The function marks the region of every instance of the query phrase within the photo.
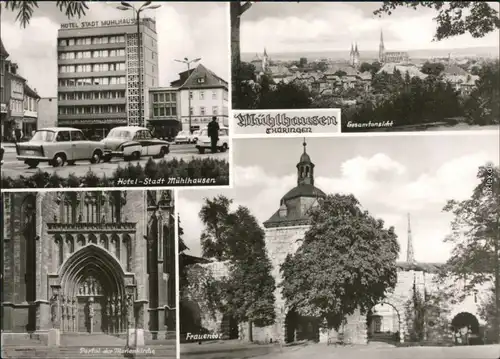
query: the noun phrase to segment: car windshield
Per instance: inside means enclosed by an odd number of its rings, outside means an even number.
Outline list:
[[[54,131],[44,130],[39,130],[41,131],[37,131],[32,138],[31,141],[38,141],[49,142],[53,141],[55,137],[55,133]]]
[[[129,139],[132,137],[130,131],[124,130],[120,130],[116,129],[111,131],[110,132],[107,137],[109,138],[124,139]]]
[[[186,132],[182,131],[178,133],[177,136],[179,137],[186,136]]]

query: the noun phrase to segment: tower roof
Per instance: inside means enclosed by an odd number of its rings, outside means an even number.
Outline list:
[[[9,56],[9,54],[5,48],[1,39],[0,40],[0,56],[6,58],[10,57]]]
[[[312,163],[310,158],[306,151],[307,144],[304,138],[303,147],[303,152],[300,158],[300,162],[298,163]]]

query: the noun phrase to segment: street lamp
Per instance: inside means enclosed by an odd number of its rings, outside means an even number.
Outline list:
[[[160,5],[151,5],[152,1],[147,1],[137,9],[134,6],[127,2],[121,2],[121,5],[116,8],[123,11],[133,10],[136,14],[137,34],[138,58],[138,69],[139,103],[138,109],[139,113],[139,120],[138,122],[141,127],[143,125],[142,116],[143,105],[142,100],[142,79],[141,62],[141,44],[140,21],[140,13],[145,10],[152,9],[156,9],[162,6]]]
[[[191,115],[191,92],[190,85],[188,82],[188,112],[189,134],[191,134]],[[190,60],[186,57],[182,60],[179,60],[175,59],[174,61],[186,64],[188,69],[187,74],[188,78],[191,64],[199,62],[202,58],[198,58]]]

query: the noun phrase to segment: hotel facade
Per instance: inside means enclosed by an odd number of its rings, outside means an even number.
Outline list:
[[[82,129],[89,137],[103,138],[112,127],[131,125],[147,126],[150,115],[148,88],[158,87],[158,52],[156,22],[148,17],[140,20],[139,29],[141,40],[141,63],[139,64],[137,25],[136,19],[112,20],[62,24],[58,32],[58,126],[68,126]],[[142,117],[139,116],[139,88],[142,92]]]

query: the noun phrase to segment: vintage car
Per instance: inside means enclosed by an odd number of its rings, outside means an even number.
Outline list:
[[[72,165],[78,160],[90,160],[91,163],[99,163],[103,154],[103,148],[100,142],[87,140],[81,130],[75,128],[61,127],[54,127],[52,128],[45,128],[37,131],[29,141],[16,144],[17,159],[23,161],[31,168],[37,167],[40,162],[47,162],[55,167],[62,166],[66,163]]]
[[[101,141],[104,147],[104,156],[103,160],[107,162],[114,157],[123,157],[126,161],[140,159],[141,156],[151,156],[157,158],[162,158],[169,153],[169,142],[155,138],[154,138],[149,130],[145,127],[131,126],[124,126],[122,127],[116,127],[111,130],[106,137],[106,138]]]
[[[190,134],[186,131],[180,131],[175,138],[174,141],[175,144],[183,144],[183,143],[187,144],[191,142],[190,138]]]
[[[200,135],[201,131],[202,130],[196,130],[190,135],[189,136],[189,142],[192,143],[196,143]]]
[[[201,130],[200,134],[198,138],[195,146],[198,150],[200,154],[204,154],[206,149],[211,149],[211,140],[209,136],[206,128]],[[225,152],[229,147],[229,136],[227,127],[221,127],[219,130],[219,138],[217,144],[217,149],[221,152]]]

